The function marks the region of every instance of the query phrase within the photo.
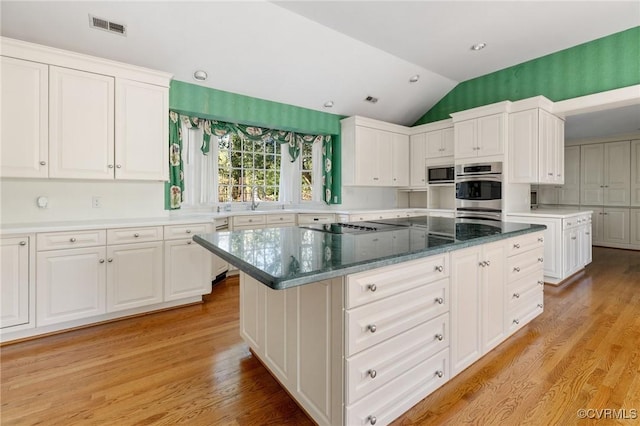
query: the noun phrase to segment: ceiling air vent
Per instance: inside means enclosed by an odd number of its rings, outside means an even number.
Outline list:
[[[365,99],[365,101],[372,103],[376,103],[378,102],[378,98],[371,96],[367,96]]]
[[[90,27],[93,28],[98,29],[125,36],[126,34],[126,25],[109,21],[105,19],[90,15],[89,14]]]

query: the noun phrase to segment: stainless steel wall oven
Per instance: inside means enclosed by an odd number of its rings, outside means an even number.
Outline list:
[[[456,217],[460,218],[481,219],[500,221],[502,212],[502,162],[495,162],[493,163],[462,164],[456,166]]]

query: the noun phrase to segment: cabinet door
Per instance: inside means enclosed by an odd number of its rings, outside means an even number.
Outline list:
[[[565,123],[563,119],[554,116],[555,128],[555,133],[554,146],[556,155],[555,156],[555,168],[556,178],[555,182],[558,184],[564,184],[566,176],[565,167],[565,158],[564,160],[565,151],[564,147],[565,141]]]
[[[630,244],[637,245],[635,246],[640,246],[640,209],[630,209]]]
[[[50,85],[49,108],[50,126],[49,130],[50,152],[49,176],[59,178],[114,179],[114,78],[102,75],[52,66],[50,66]]]
[[[210,253],[205,249],[189,240],[181,240],[164,241],[165,255],[164,263],[165,267],[164,288],[164,301],[176,300],[188,297],[197,296],[211,292],[211,263]]]
[[[452,126],[451,128],[443,129],[442,131],[443,135],[442,142],[443,143],[442,148],[442,157],[454,156],[454,131]]]
[[[452,252],[451,302],[451,362],[452,374],[456,374],[471,364],[480,357],[482,352],[481,331],[482,318],[480,309],[481,287],[481,274],[479,263],[483,261],[480,248],[474,247]]]
[[[376,143],[374,149],[374,156],[375,160],[373,168],[374,176],[373,178],[375,186],[393,186],[392,176],[393,160],[393,134],[390,132],[377,130]],[[371,168],[371,164],[367,167]]]
[[[631,206],[640,206],[640,140],[632,140],[631,143],[631,158],[630,185],[630,202]]]
[[[441,130],[426,133],[426,157],[429,159],[442,157],[444,148],[443,147],[443,131]]]
[[[556,150],[557,143],[556,124],[555,117],[545,111],[539,110],[539,131],[540,135],[539,142],[539,183],[555,183],[557,179],[556,177],[557,161],[558,154]]]
[[[509,139],[510,143],[509,158],[509,167],[510,181],[513,183],[531,183],[538,182],[538,164],[539,160],[538,149],[538,135],[539,131],[538,120],[538,109],[534,109],[513,113],[509,115]]]
[[[0,144],[0,177],[48,177],[48,65],[6,57],[2,57],[1,61],[0,86],[1,117]]]
[[[589,207],[588,209],[593,210],[592,217],[592,243],[597,245],[598,243],[602,243],[604,240],[604,209],[600,207],[594,207],[596,208]]]
[[[355,175],[354,177],[355,185],[366,185],[379,186],[381,181],[378,172],[378,156],[376,152],[377,148],[378,130],[360,126],[356,126],[355,135]]]
[[[89,248],[46,251],[37,253],[37,263],[36,326],[42,326],[104,314],[106,305],[106,276],[105,247],[93,247]]]
[[[630,141],[624,141],[622,142],[608,143],[604,144],[604,205],[617,206],[629,206],[630,202]]]
[[[567,277],[579,269],[579,260],[580,252],[577,228],[563,230],[563,276]]]
[[[581,252],[580,259],[580,265],[585,266],[592,262],[592,227],[590,221],[581,226],[580,231],[582,234],[582,238],[580,242],[580,248]]]
[[[604,201],[603,195],[604,177],[603,161],[604,155],[604,148],[602,144],[594,144],[580,146],[581,152],[580,183],[580,204],[585,205],[602,205]]]
[[[604,242],[624,244],[629,244],[630,240],[629,223],[629,218],[630,210],[622,208],[604,208],[604,224],[603,229],[604,233],[603,238]]]
[[[423,133],[410,136],[410,186],[426,186],[426,165],[425,161],[426,157],[426,133]]]
[[[505,114],[496,114],[490,116],[482,117],[477,119],[477,151],[479,156],[499,155],[504,153],[505,125]]]
[[[495,243],[484,245],[483,250],[482,262],[488,262],[480,267],[482,275],[482,353],[485,353],[499,344],[504,338],[505,332],[504,328],[505,324],[505,304],[504,299],[506,280],[506,250],[504,241],[500,241]]]
[[[564,185],[559,190],[559,204],[572,205],[578,205],[580,202],[580,146],[572,146],[564,149]]]
[[[168,180],[168,88],[122,79],[117,79],[116,84],[116,104],[115,165],[116,169],[115,178],[120,179],[159,180]]]
[[[0,301],[1,305],[0,318],[0,328],[15,326],[29,323],[29,237],[20,237],[18,238],[2,238],[0,241]]]
[[[392,136],[392,150],[393,148],[392,156],[393,160],[392,171],[393,172],[392,179],[392,186],[409,186],[409,137],[405,135],[393,133]]]
[[[111,246],[107,247],[107,312],[111,312],[163,302],[162,260],[162,242],[127,244]]]
[[[464,158],[477,157],[477,120],[467,120],[460,122],[454,124],[454,152],[455,158]]]

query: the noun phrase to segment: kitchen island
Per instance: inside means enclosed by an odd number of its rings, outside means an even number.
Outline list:
[[[348,224],[333,224],[225,232],[194,236],[195,241],[240,269],[240,333],[253,352],[315,422],[319,424],[345,425],[384,424],[389,423],[541,313],[543,309],[542,258],[544,226],[512,223],[481,224],[436,217],[416,217],[404,219]]]

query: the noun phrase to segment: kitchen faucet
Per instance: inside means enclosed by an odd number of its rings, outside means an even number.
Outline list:
[[[256,210],[260,203],[256,203],[255,200],[258,194],[257,194],[260,188],[261,187],[259,187],[255,185],[251,187],[251,203],[250,208],[253,212],[254,211]],[[263,189],[263,191],[263,198],[265,194]]]

